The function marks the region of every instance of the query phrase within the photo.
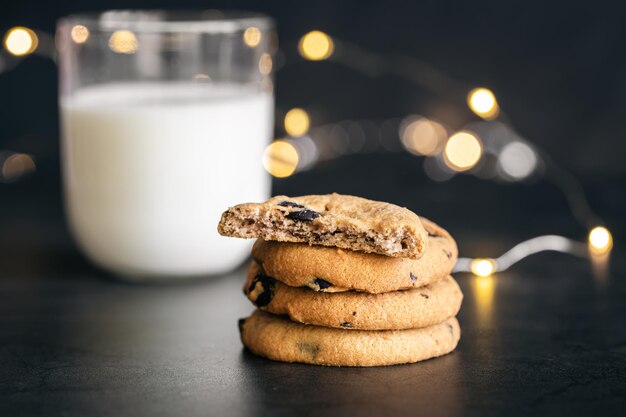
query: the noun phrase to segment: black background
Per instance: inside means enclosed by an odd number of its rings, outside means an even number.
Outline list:
[[[493,89],[515,128],[526,138],[547,150],[554,160],[577,176],[585,187],[592,207],[618,237],[624,234],[622,216],[626,211],[626,165],[623,161],[626,146],[624,120],[626,101],[626,26],[622,24],[626,10],[617,3],[603,2],[461,2],[439,1],[417,2],[316,1],[142,2],[138,1],[80,2],[23,2],[6,4],[0,19],[0,29],[21,25],[54,33],[56,19],[66,14],[106,8],[216,8],[260,10],[276,18],[285,62],[276,75],[277,119],[290,107],[304,107],[310,112],[313,125],[363,118],[380,119],[418,113],[438,118],[457,130],[475,119],[464,103],[465,90],[441,97],[401,79],[388,76],[372,78],[332,62],[306,62],[294,52],[300,35],[315,28],[381,54],[410,56],[427,63],[468,86],[483,85]],[[421,160],[400,152],[392,155],[354,156],[328,162],[314,170],[275,182],[274,192],[296,194],[337,191],[392,201],[439,220],[457,234],[467,233],[468,239],[460,240],[463,255],[484,256],[483,248],[470,243],[474,235],[498,237],[490,251],[501,252],[517,240],[544,233],[556,233],[583,240],[587,231],[574,222],[561,193],[543,182],[508,186],[461,175],[444,184],[433,184],[423,173]],[[28,235],[45,229],[67,240],[64,230],[58,155],[58,119],[55,63],[34,55],[0,76],[0,121],[0,149],[30,153],[36,157],[38,173],[13,184],[0,184],[0,243],[6,251],[19,252],[21,246],[29,247]],[[353,179],[341,182],[327,176],[328,170]],[[0,274],[11,266],[3,265]]]

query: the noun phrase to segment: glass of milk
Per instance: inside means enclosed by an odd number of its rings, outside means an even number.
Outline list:
[[[272,54],[277,42],[271,19],[257,14],[233,14],[211,11],[192,13],[176,13],[161,11],[110,11],[99,14],[70,16],[58,22],[57,41],[59,51],[62,158],[67,219],[76,241],[88,258],[103,268],[130,280],[168,280],[222,273],[237,267],[249,254],[250,242],[220,237],[216,230],[221,212],[229,206],[243,202],[265,200],[270,194],[270,179],[262,167],[262,154],[273,132]]]

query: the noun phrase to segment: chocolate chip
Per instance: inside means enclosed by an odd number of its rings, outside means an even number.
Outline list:
[[[411,281],[415,281],[417,280],[417,276],[411,272],[410,275],[410,277]]]
[[[238,320],[238,328],[241,335],[243,328],[243,326],[246,320],[245,318],[242,318]]]
[[[319,345],[305,342],[298,342],[297,345],[298,349],[304,353],[308,354],[313,358],[311,359],[316,359],[318,353],[319,353],[320,349]]]
[[[429,231],[427,231],[428,236],[431,237],[435,238],[441,236],[433,232]]]
[[[429,295],[424,293],[420,293],[421,296],[427,299],[429,298]]]
[[[260,272],[254,277],[247,291],[247,294],[253,293],[257,288],[257,284],[260,283],[261,285],[261,290],[254,301],[253,301],[256,306],[261,307],[268,305],[272,301],[275,284],[275,279],[268,276]]]
[[[358,315],[357,314],[356,310],[355,312],[354,310],[352,314],[354,315],[352,316],[354,316]]]
[[[454,335],[454,329],[452,325],[448,323],[447,324],[448,328],[450,333],[453,338]]]
[[[321,216],[321,214],[317,212],[312,210],[305,209],[300,211],[294,212],[292,212],[286,215],[286,217],[293,220],[302,221],[307,221],[305,222],[311,221]]]
[[[314,285],[318,286],[320,290],[323,290],[328,288],[332,286],[332,283],[329,282],[320,278],[315,278],[313,281]]]
[[[448,259],[451,259],[452,257],[452,253],[449,251],[445,249],[443,249],[444,254],[446,255]]]
[[[278,203],[279,206],[286,207],[301,208],[305,208],[305,206],[297,204],[297,203],[285,200]]]
[[[341,325],[339,326],[346,328],[351,328],[352,326],[350,322],[343,322],[339,324]]]

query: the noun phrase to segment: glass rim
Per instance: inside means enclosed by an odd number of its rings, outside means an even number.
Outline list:
[[[130,30],[137,33],[158,33],[177,32],[200,33],[237,33],[251,27],[255,27],[262,30],[274,29],[274,21],[270,16],[256,12],[228,10],[175,10],[153,9],[116,9],[99,12],[71,14],[57,20],[57,26],[73,25],[81,25],[92,31],[108,32],[119,30]],[[153,20],[146,20],[152,16]]]

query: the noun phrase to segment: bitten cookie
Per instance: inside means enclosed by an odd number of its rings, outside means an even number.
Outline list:
[[[319,326],[350,329],[369,330],[393,330],[425,327],[442,322],[449,318],[456,316],[460,308],[463,296],[459,287],[453,278],[449,276],[423,287],[380,294],[373,294],[351,291],[336,293],[322,293],[299,287],[291,287],[263,274],[257,267],[256,274],[250,273],[244,287],[244,292],[253,303],[263,310],[278,315],[288,315],[292,321]]]
[[[268,241],[292,242],[334,247],[395,257],[419,259],[427,249],[427,235],[417,215],[409,210],[389,203],[374,201],[348,195],[331,194],[296,197],[277,196],[263,203],[247,203],[232,207],[223,213],[217,229],[221,235],[245,238],[259,238]]]
[[[380,293],[419,287],[443,278],[449,275],[456,261],[458,252],[456,244],[448,232],[427,219],[422,218],[422,222],[428,234],[429,248],[421,259],[395,258],[320,246],[311,246],[299,244],[258,240],[254,244],[252,251],[253,258],[261,265],[265,274],[293,287],[306,286],[316,291],[335,292],[354,290],[372,293]]]
[[[240,320],[241,341],[254,353],[273,360],[331,366],[375,366],[412,363],[443,355],[453,351],[460,338],[460,329],[456,318],[449,319],[442,323],[420,329],[371,331],[355,330],[349,331],[294,323],[284,318],[256,310],[249,318]]]

